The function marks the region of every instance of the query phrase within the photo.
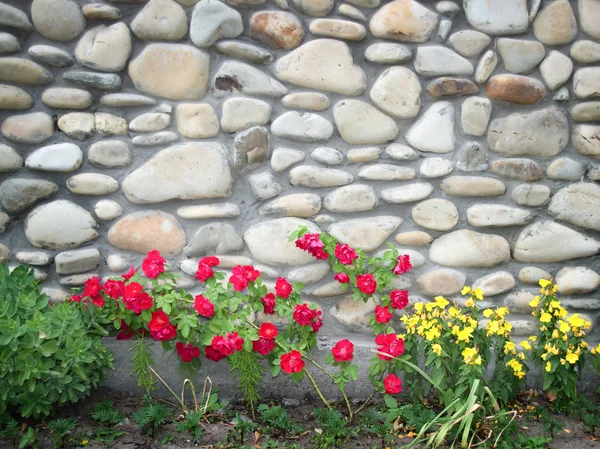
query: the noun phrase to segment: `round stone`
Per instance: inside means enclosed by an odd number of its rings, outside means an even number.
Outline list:
[[[25,210],[39,201],[52,196],[58,191],[58,187],[55,183],[48,181],[36,179],[26,179],[13,177],[5,180],[0,186],[0,201],[6,210],[11,213],[17,213]]]
[[[595,271],[587,267],[581,266],[575,267],[563,267],[556,273],[555,280],[559,292],[563,295],[568,295],[588,293],[597,289],[600,285],[600,275]]]
[[[85,18],[80,8],[76,2],[69,0],[34,0],[31,6],[31,14],[33,23],[37,31],[43,36],[51,40],[66,42],[70,41],[81,34],[85,28],[86,24]]]
[[[509,179],[514,179],[522,181],[533,182],[541,180],[542,174],[542,170],[538,163],[530,159],[514,158],[506,159],[497,160],[492,163],[491,170],[494,173],[502,177]]]
[[[102,220],[112,220],[122,215],[123,209],[120,204],[113,200],[101,200],[96,203],[94,207],[94,211],[97,217]]]
[[[311,158],[316,161],[328,165],[339,165],[344,162],[344,157],[342,153],[336,149],[327,147],[318,147],[311,152]]]
[[[157,101],[152,98],[144,95],[134,94],[113,93],[103,95],[100,99],[100,104],[113,107],[120,108],[127,107],[142,106],[155,105]]]
[[[472,287],[474,289],[480,289],[485,297],[494,296],[504,293],[512,289],[516,285],[516,281],[512,274],[506,271],[498,271],[482,277],[473,282]]]
[[[535,37],[544,44],[549,45],[562,45],[570,43],[576,37],[577,31],[577,22],[569,0],[557,0],[544,7],[538,14],[533,23],[533,29]]]
[[[227,223],[220,223],[216,222],[201,226],[190,240],[188,244],[184,249],[184,253],[189,257],[199,257],[212,254],[223,254],[238,251],[243,248],[243,243],[241,238],[233,226]]]
[[[527,284],[533,284],[538,285],[540,279],[552,280],[552,275],[546,271],[540,268],[531,266],[521,268],[518,276],[520,281]]]
[[[9,33],[0,32],[0,54],[5,53],[14,53],[19,52],[21,48],[18,40],[16,37]]]
[[[529,15],[526,0],[508,0],[496,3],[491,3],[487,0],[464,0],[464,6],[465,14],[468,21],[473,27],[480,31],[494,35],[513,34],[520,34],[527,30],[529,23]]]
[[[223,104],[221,122],[221,126],[224,131],[232,133],[246,129],[254,126],[267,124],[270,118],[271,112],[271,105],[261,100],[246,98],[232,98],[227,100]]]
[[[578,125],[573,129],[572,136],[572,144],[579,153],[587,156],[591,156],[600,159],[600,126],[596,125]]]
[[[502,58],[506,70],[512,73],[527,73],[537,66],[544,58],[545,54],[545,50],[543,45],[537,41],[507,38],[501,38],[497,40],[496,46]]]
[[[508,262],[510,259],[510,247],[508,242],[504,237],[497,235],[480,233],[465,229],[461,229],[443,235],[434,240],[430,247],[429,256],[431,261],[445,266],[471,268],[485,268]]]
[[[150,0],[142,10],[138,14],[131,23],[131,30],[138,38],[148,40],[178,40],[184,38],[188,30],[187,16],[184,9],[177,3],[172,0]]]
[[[209,204],[193,206],[182,206],[177,209],[177,215],[182,218],[192,220],[216,218],[228,218],[240,216],[240,208],[237,204],[229,203],[217,203],[215,204]]]
[[[214,77],[212,91],[213,95],[217,97],[227,96],[238,93],[242,94],[278,97],[285,95],[288,91],[286,87],[254,66],[232,60],[225,60]]]
[[[15,86],[0,84],[0,110],[23,110],[30,109],[33,105],[33,99],[29,93],[22,89]]]
[[[7,145],[0,144],[0,173],[7,173],[16,171],[20,169],[23,165],[23,160],[21,156],[11,147]]]
[[[68,179],[66,183],[68,189],[73,193],[79,195],[103,195],[115,192],[119,189],[119,185],[118,181],[108,175],[93,173],[82,173],[73,176]]]
[[[374,189],[370,186],[362,184],[354,184],[341,187],[333,191],[326,196],[323,201],[323,205],[329,212],[346,213],[368,211],[376,208],[379,203]]]
[[[462,30],[452,34],[448,39],[448,41],[453,48],[461,55],[468,58],[478,56],[491,42],[491,38],[485,34],[474,30]]]
[[[594,63],[600,61],[600,43],[595,42],[590,40],[579,40],[572,45],[570,49],[570,56],[576,61],[582,63]]]
[[[415,223],[427,229],[439,231],[447,231],[454,228],[458,222],[459,215],[456,206],[450,201],[435,198],[424,201],[416,205],[412,210],[412,217]]]
[[[289,272],[287,276],[287,279],[292,282],[301,282],[305,285],[310,285],[320,281],[322,279],[329,273],[330,269],[329,264],[324,261],[320,261],[301,267],[295,269]]]
[[[133,157],[130,149],[126,142],[115,140],[102,140],[90,145],[88,152],[88,159],[91,164],[103,168],[112,168],[125,167],[132,163]]]
[[[302,12],[310,16],[315,17],[324,17],[330,13],[334,6],[334,0],[293,0],[294,5]]]
[[[416,72],[423,76],[430,77],[449,75],[465,76],[474,74],[474,67],[468,60],[446,47],[440,46],[424,46],[418,47],[414,65]]]
[[[583,175],[585,168],[581,163],[569,158],[557,158],[547,168],[546,173],[549,179],[557,180],[576,181],[580,179]]]
[[[437,296],[442,295],[449,296],[454,295],[460,292],[466,281],[466,275],[458,271],[446,268],[442,268],[428,272],[418,277],[416,281],[416,285],[420,292],[428,296]]]
[[[124,69],[132,50],[132,44],[130,32],[126,24],[122,22],[119,22],[109,26],[101,25],[88,30],[79,41],[75,49],[75,57],[80,64],[100,71],[111,72],[118,72]]]
[[[33,170],[49,172],[68,173],[75,171],[81,166],[83,159],[83,153],[79,146],[71,143],[61,143],[43,147],[36,150],[27,157],[26,166]]]
[[[98,3],[85,4],[82,9],[84,16],[89,19],[96,20],[117,20],[121,18],[121,14],[120,10],[116,7],[104,4]]]
[[[266,64],[271,62],[273,58],[271,53],[259,47],[241,41],[229,40],[221,40],[214,44],[214,48],[220,53],[241,59],[253,63]]]
[[[420,43],[427,41],[435,29],[438,23],[438,15],[426,8],[416,1],[412,0],[397,0],[386,4],[377,11],[372,17],[369,24],[371,33],[377,38]]]
[[[448,175],[453,171],[453,163],[451,160],[437,157],[432,157],[430,158],[425,158],[421,164],[419,168],[419,172],[423,177],[428,178],[436,178]]]
[[[271,126],[271,133],[276,136],[302,142],[315,142],[328,140],[333,135],[334,129],[333,124],[320,115],[304,112],[289,111],[284,113],[275,119]]]
[[[271,169],[276,172],[282,172],[293,165],[304,160],[306,158],[306,154],[302,150],[298,150],[286,148],[276,148],[273,152],[271,158]]]
[[[20,251],[15,254],[16,259],[20,262],[24,264],[36,266],[45,266],[51,264],[54,258],[49,254],[43,251]]]
[[[583,99],[600,96],[600,67],[587,67],[576,70],[573,80],[573,89],[575,94],[578,98]]]
[[[391,158],[396,160],[405,161],[411,161],[416,160],[419,156],[416,151],[408,146],[396,143],[393,143],[386,147],[386,154]]]
[[[482,83],[486,82],[493,72],[497,66],[498,60],[496,53],[492,50],[488,50],[482,57],[479,62],[476,68],[475,73],[475,81],[478,83]]]
[[[347,159],[349,163],[361,163],[374,161],[378,159],[381,155],[381,149],[374,147],[369,147],[365,148],[358,148],[352,149],[347,152]]]
[[[370,92],[370,99],[381,109],[395,117],[403,119],[415,118],[418,115],[421,105],[420,97],[422,92],[422,88],[419,79],[410,69],[399,66],[395,66],[387,69],[377,78]]]
[[[571,75],[573,70],[573,64],[570,58],[562,53],[552,50],[541,64],[540,69],[543,79],[551,90],[555,90],[567,82]]]
[[[600,230],[600,214],[598,214],[600,203],[600,186],[594,183],[579,182],[568,186],[560,190],[553,196],[548,210],[549,214],[555,217],[559,220],[568,222],[578,226],[598,231]]]
[[[62,115],[58,121],[58,127],[62,132],[75,139],[80,140],[84,140],[94,134],[95,130],[95,117],[93,113],[72,112]]]
[[[211,105],[202,103],[198,104],[190,103],[179,103],[175,112],[177,131],[184,137],[192,139],[201,139],[215,137],[220,131],[218,118],[215,111]]]
[[[271,11],[260,11],[253,14],[250,19],[249,24],[252,35],[265,44],[273,48],[285,50],[291,50],[299,46],[304,36],[304,32],[302,23],[297,16],[289,12]]]

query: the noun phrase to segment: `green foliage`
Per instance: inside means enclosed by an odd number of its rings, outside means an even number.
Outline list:
[[[384,414],[377,410],[372,408],[363,411],[359,416],[358,423],[361,430],[370,435],[380,438],[380,443],[379,448],[384,447],[391,446],[394,438],[392,434],[392,425],[386,421]]]
[[[518,433],[510,438],[505,439],[498,444],[498,449],[545,449],[549,447],[547,444],[553,439],[542,436],[529,436],[520,430]]]
[[[401,423],[408,429],[418,432],[427,424],[436,418],[436,413],[432,410],[418,403],[399,406],[393,398],[386,396],[386,402],[390,407],[385,415],[386,421],[390,423]]]
[[[77,426],[77,419],[56,419],[48,423],[48,430],[52,433],[55,443],[55,448],[64,448],[67,442],[71,440],[71,436],[73,432]]]
[[[287,410],[279,406],[274,406],[270,407],[266,404],[262,404],[257,407],[261,414],[261,419],[266,428],[262,430],[266,433],[285,438],[299,433],[303,431],[302,427],[294,422],[290,417]]]
[[[148,434],[150,437],[154,438],[158,429],[169,422],[173,420],[173,412],[169,408],[162,404],[153,400],[148,395],[144,399],[145,405],[133,415],[133,421],[140,426],[142,433]]]
[[[14,408],[24,417],[36,417],[49,415],[54,407],[65,403],[77,401],[105,382],[108,368],[113,368],[113,355],[90,329],[91,323],[88,313],[67,303],[62,303],[49,307],[49,298],[41,292],[32,270],[24,266],[19,266],[10,273],[7,264],[0,264],[0,414],[9,408]]]
[[[192,438],[192,442],[195,444],[199,444],[204,431],[203,427],[201,425],[201,421],[206,415],[204,409],[200,409],[199,411],[187,414],[184,419],[177,424],[176,429],[179,432],[186,432],[190,434]]]
[[[242,418],[236,411],[236,415],[234,419],[235,426],[230,435],[228,435],[228,439],[238,443],[242,446],[244,444],[245,436],[250,433],[255,431],[257,429],[257,425],[252,421]]]
[[[95,432],[94,437],[99,442],[107,447],[112,447],[116,439],[126,434],[126,432],[117,430],[117,427],[126,417],[115,407],[113,401],[105,400],[95,404],[91,411],[90,416],[98,425]]]
[[[314,449],[325,449],[333,447],[339,447],[348,440],[351,436],[357,436],[358,432],[356,427],[350,426],[349,420],[341,414],[336,409],[318,408],[313,412],[320,430],[313,437]]]
[[[260,398],[259,390],[265,370],[257,353],[253,352],[239,351],[233,354],[227,359],[230,366],[230,371],[237,381],[240,390],[244,396],[254,415],[254,406]]]
[[[137,378],[138,386],[149,392],[156,389],[156,382],[153,374],[150,368],[154,368],[155,364],[152,351],[148,339],[144,338],[136,338],[133,343],[130,350],[133,355],[131,359],[133,365],[132,374]]]
[[[538,406],[534,409],[533,414],[537,415],[538,419],[542,425],[542,427],[546,433],[550,436],[551,439],[554,438],[556,433],[562,431],[563,427],[562,421],[555,419],[554,417],[546,408]]]
[[[6,440],[10,440],[12,442],[12,446],[15,447],[17,446],[17,439],[21,437],[21,432],[19,422],[14,419],[9,417],[6,422],[4,426],[0,430],[0,439]],[[7,416],[8,415],[3,415],[3,418]]]

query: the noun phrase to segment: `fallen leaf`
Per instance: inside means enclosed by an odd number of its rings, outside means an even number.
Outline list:
[[[564,429],[563,431],[568,434],[572,433],[571,432],[571,430],[569,429]]]
[[[320,435],[323,433],[322,429],[318,428],[313,429],[316,431],[314,432]]]
[[[412,431],[408,433],[407,436],[407,437],[412,438],[416,437],[418,434],[415,432]]]

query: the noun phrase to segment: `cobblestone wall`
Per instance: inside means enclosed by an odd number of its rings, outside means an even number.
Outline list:
[[[534,330],[527,306],[541,278],[555,277],[568,307],[588,315],[597,325],[599,310],[600,153],[600,0],[474,0],[454,1],[306,0],[126,0],[95,3],[85,0],[5,0],[0,5],[0,259],[33,265],[51,297],[60,299],[90,276],[120,273],[152,249],[159,249],[179,273],[181,285],[197,290],[193,277],[198,257],[218,253],[224,267],[254,263],[271,279],[281,275],[306,283],[307,298],[323,307],[329,337],[364,331],[375,304],[355,304],[345,297],[325,262],[316,262],[287,242],[287,235],[299,225],[326,230],[342,241],[376,254],[390,242],[411,255],[414,271],[398,280],[398,286],[410,289],[412,300],[441,294],[454,297],[465,283],[482,288],[489,303],[509,305],[517,335],[527,335]]]

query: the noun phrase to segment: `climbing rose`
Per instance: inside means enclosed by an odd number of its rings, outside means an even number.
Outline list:
[[[396,309],[401,310],[405,308],[408,304],[408,290],[393,290],[390,294],[391,306]]]
[[[230,345],[228,340],[222,336],[214,336],[210,346],[216,351],[224,357],[233,354],[234,350]]]
[[[229,282],[233,284],[234,290],[239,291],[243,291],[248,285],[249,280],[253,282],[260,276],[260,271],[256,270],[253,266],[245,266],[237,265],[232,270],[232,274],[229,280]]]
[[[99,277],[93,277],[86,280],[84,290],[82,296],[84,296],[92,298],[98,296],[102,290],[101,281]]]
[[[347,265],[351,265],[355,259],[359,257],[355,250],[350,247],[349,245],[345,244],[337,244],[335,250],[335,255],[342,264]]]
[[[152,338],[156,340],[160,340],[164,341],[173,339],[176,335],[176,328],[172,325],[168,316],[165,312],[161,310],[156,311],[152,312],[152,317],[148,325]]]
[[[126,286],[123,295],[123,302],[125,303],[126,309],[133,311],[137,314],[141,313],[141,311],[149,309],[152,307],[152,298],[146,293],[142,292],[143,286],[136,282],[132,282]]]
[[[219,265],[220,262],[218,258],[213,256],[209,256],[204,258],[199,261],[198,266],[196,273],[195,278],[201,281],[201,282],[205,282],[209,279],[214,277],[214,272],[211,267]]]
[[[93,305],[97,307],[102,307],[105,305],[105,301],[103,297],[101,295],[97,295],[92,298],[92,305]]]
[[[238,332],[233,332],[235,333],[228,333],[227,336],[228,341],[231,348],[233,348],[233,351],[239,351],[243,349],[244,340],[240,337],[238,336]]]
[[[323,324],[322,316],[322,312],[321,310],[317,310],[317,317],[315,321],[314,321],[310,324],[313,329],[313,330],[315,333],[319,331]]]
[[[130,267],[130,268],[126,273],[122,274],[122,277],[126,280],[128,280],[136,274],[137,272],[134,267]]]
[[[334,277],[334,279],[343,284],[345,283],[349,283],[350,281],[350,280],[349,276],[345,273],[337,273]]]
[[[194,308],[198,313],[200,315],[207,318],[210,318],[214,316],[214,304],[204,296],[200,294],[195,297],[194,304]]]
[[[208,256],[201,259],[200,259],[199,263],[205,264],[206,265],[210,267],[217,266],[220,264],[220,260],[218,257],[214,256]]]
[[[261,298],[262,304],[263,302],[264,312],[266,314],[274,314],[274,307],[276,303],[275,300],[275,295],[272,293],[268,293],[265,295],[266,296]]]
[[[156,279],[161,273],[165,271],[164,266],[166,260],[163,258],[158,250],[155,250],[148,252],[147,256],[142,263],[142,269],[147,277],[151,279]]]
[[[323,260],[327,260],[328,256],[327,252],[323,251],[324,243],[320,239],[319,234],[315,233],[311,234],[306,234],[301,238],[296,240],[295,245],[299,248],[310,253],[315,258]]]
[[[353,343],[346,339],[337,342],[333,347],[331,351],[335,361],[340,363],[343,362],[350,362],[353,358],[353,353],[354,347]]]
[[[180,357],[183,362],[187,363],[191,362],[194,358],[198,358],[200,355],[200,349],[190,343],[184,344],[186,343],[178,342],[176,344],[176,349]]]
[[[393,274],[400,275],[409,272],[412,268],[412,266],[410,262],[410,256],[408,255],[400,255],[399,257],[398,255],[397,263],[393,270]]]
[[[389,310],[387,306],[385,307],[384,307],[377,305],[374,312],[375,314],[376,321],[379,323],[386,323],[390,321],[392,317],[392,315]]]
[[[402,384],[401,380],[397,376],[391,373],[384,379],[384,386],[386,394],[391,395],[399,394],[402,390]]]
[[[287,299],[290,295],[291,294],[293,289],[290,283],[284,278],[279,277],[276,281],[275,286],[275,291],[277,295],[278,296],[284,299]]]
[[[252,342],[252,350],[266,357],[275,347],[275,342],[271,340],[261,337],[260,339]]]
[[[82,297],[81,295],[77,295],[73,294],[68,300],[68,302],[73,302],[80,303],[82,299]]]
[[[219,352],[211,345],[212,346],[207,346],[205,349],[205,357],[210,360],[217,362],[226,357]]]
[[[378,354],[378,357],[383,360],[391,360],[392,356],[397,357],[404,353],[404,340],[396,335],[394,332],[389,334],[381,334],[377,335],[374,342],[378,345],[377,349],[378,351],[389,355]]]
[[[126,324],[124,320],[121,320],[121,324],[120,331],[117,335],[116,338],[118,340],[128,340],[132,338],[133,336],[133,330]]]
[[[287,353],[281,355],[280,360],[280,366],[283,372],[287,374],[291,374],[300,372],[304,369],[305,363],[302,359],[302,356],[300,352],[296,350],[292,350],[291,352]]]
[[[293,313],[293,318],[296,322],[302,326],[306,326],[310,325],[313,320],[317,317],[317,312],[311,309],[305,304],[299,304],[295,306]]]
[[[106,294],[110,297],[114,299],[118,299],[122,297],[125,291],[125,285],[122,281],[114,280],[107,280],[104,285],[104,290]]]
[[[360,291],[368,295],[373,294],[376,290],[377,284],[372,274],[368,274],[364,275],[357,275],[357,286]]]
[[[276,326],[270,323],[266,322],[262,324],[261,325],[258,332],[260,337],[268,340],[272,340],[275,339],[278,334],[278,330]]]

